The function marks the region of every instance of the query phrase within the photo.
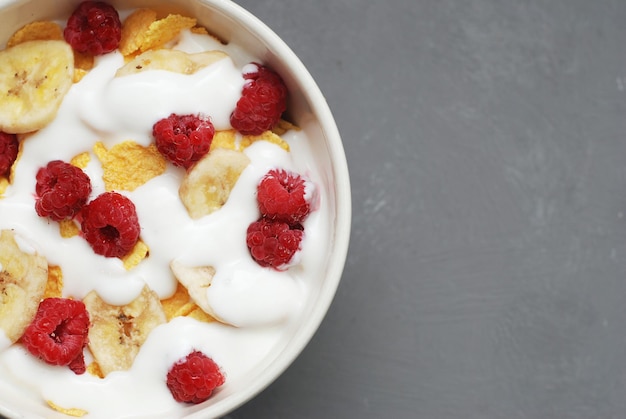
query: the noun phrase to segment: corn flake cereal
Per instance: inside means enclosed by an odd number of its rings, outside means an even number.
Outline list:
[[[0,178],[0,197],[2,197],[6,191],[10,183],[9,182],[8,178],[7,178],[3,176],[1,177]]]
[[[139,50],[145,36],[151,24],[156,21],[157,17],[156,11],[143,8],[145,9],[137,9],[127,17],[122,26],[121,37],[119,48],[120,51],[125,57]]]
[[[59,223],[59,232],[62,238],[69,238],[77,236],[80,232],[80,228],[75,222],[74,220],[60,220]]]
[[[99,378],[104,378],[104,375],[98,363],[94,361],[90,363],[90,364],[86,366],[86,372],[87,372],[92,375]]]
[[[8,181],[9,181],[10,184],[14,178],[15,172],[17,165],[23,154],[24,143],[25,141],[24,140],[28,138],[31,134],[18,134],[18,140],[19,144],[18,153],[15,161],[11,167]]]
[[[272,132],[280,136],[290,130],[294,130],[299,131],[300,129],[299,127],[285,120],[281,119],[280,119],[278,123],[272,128]]]
[[[191,33],[203,35],[209,35],[209,33],[205,27],[197,26],[190,28]]]
[[[77,83],[81,81],[84,76],[88,73],[88,71],[81,69],[76,69],[76,67],[74,71],[73,80],[72,78],[73,83]]]
[[[186,289],[182,284],[178,283],[175,293],[170,297],[161,301],[163,309],[166,315],[168,321],[175,317],[180,311],[182,307],[183,307],[191,301],[190,297]]]
[[[29,41],[38,40],[63,40],[63,33],[61,28],[57,23],[50,21],[35,21],[24,26],[16,31],[7,42],[7,47],[9,47]]]
[[[87,71],[92,69],[94,65],[94,56],[84,53],[80,53],[74,50],[74,65],[75,69],[78,69]]]
[[[143,241],[139,240],[135,245],[131,252],[126,255],[122,258],[123,263],[126,270],[129,270],[138,265],[149,253],[149,249],[147,245]]]
[[[189,29],[192,34],[201,35],[205,35],[210,37],[214,40],[218,42],[223,45],[227,45],[227,42],[226,42],[214,34],[210,32],[209,32],[207,28],[202,26],[195,26]]]
[[[144,184],[151,179],[164,173],[166,169],[166,160],[159,152],[154,144],[145,147],[132,141],[126,141],[119,143],[107,150],[101,142],[97,142],[94,146],[94,152],[103,165],[103,178],[105,185],[106,191],[117,190],[122,190],[131,191]]]
[[[47,404],[53,409],[64,414],[75,417],[81,417],[89,413],[85,410],[76,408],[64,408],[57,405],[53,402],[49,400],[46,400]]]
[[[278,135],[270,131],[266,131],[261,134],[256,136],[247,135],[242,137],[241,146],[243,150],[257,141],[264,140],[277,145],[284,149],[286,151],[290,151],[289,144],[285,141]]]
[[[91,159],[89,152],[84,152],[75,156],[70,160],[70,164],[81,169],[85,169],[89,163]]]
[[[214,136],[212,141],[210,151],[219,148],[241,151],[258,141],[264,140],[277,145],[287,151],[290,151],[289,144],[277,134],[271,131],[266,131],[259,135],[253,136],[252,135],[238,136],[237,131],[230,129],[232,130],[217,131]]]
[[[76,52],[78,51],[73,51],[74,55],[74,68],[73,83],[77,83],[93,68],[94,64],[94,58],[92,55]]]
[[[173,317],[185,316],[196,319],[197,321],[210,322],[215,320],[213,317],[206,313],[195,303],[191,299],[186,288],[182,284],[178,283],[175,293],[170,297],[161,301],[163,309],[169,322]]]
[[[183,30],[193,28],[196,24],[196,19],[176,14],[171,14],[164,18],[153,22],[143,36],[141,42],[139,49],[141,52],[151,49],[160,47],[172,40]]]
[[[189,314],[197,307],[195,303],[191,302],[188,302],[179,308],[173,315],[173,317],[183,316],[187,316]]]
[[[233,150],[237,150],[236,137],[236,130],[225,130],[223,131],[217,131],[214,135],[211,144],[210,150],[218,148],[223,148]]]
[[[58,298],[62,297],[63,281],[63,274],[61,268],[58,266],[48,266],[48,278],[43,298]]]
[[[211,322],[216,320],[211,316],[202,310],[200,307],[193,303],[194,307],[186,316],[202,322]]]

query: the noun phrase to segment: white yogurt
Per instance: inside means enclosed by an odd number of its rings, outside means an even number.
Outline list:
[[[53,400],[57,405],[83,409],[91,412],[89,417],[100,418],[125,417],[152,417],[170,411],[180,411],[185,407],[173,399],[165,383],[165,378],[170,365],[194,350],[199,350],[211,357],[225,372],[227,382],[233,382],[241,379],[271,353],[276,344],[276,336],[280,334],[280,330],[251,328],[239,329],[216,323],[202,323],[188,318],[178,317],[154,330],[142,348],[130,370],[111,373],[101,380],[88,374],[76,375],[67,368],[53,368],[36,359],[21,346],[14,345],[3,353],[2,359],[12,379],[21,386],[39,391],[45,400]],[[37,382],[33,383],[33,373],[37,375]]]
[[[238,327],[215,323],[208,324],[187,318],[177,318],[153,331],[129,371],[114,372],[102,380],[87,374],[76,375],[67,368],[49,366],[27,353],[21,345],[9,345],[0,333],[0,368],[9,372],[0,381],[18,385],[33,393],[33,397],[52,400],[60,406],[81,408],[94,413],[93,417],[114,417],[152,414],[180,410],[184,406],[174,401],[165,385],[165,376],[170,366],[193,349],[198,349],[213,357],[227,375],[227,383],[244,378],[252,369],[278,352],[289,324],[298,317],[322,270],[325,251],[329,238],[329,222],[323,189],[317,187],[318,209],[304,222],[305,234],[298,264],[283,272],[260,267],[250,257],[245,242],[246,228],[259,217],[254,190],[260,179],[270,168],[282,168],[305,174],[314,184],[321,185],[312,156],[301,152],[296,158],[276,145],[261,141],[244,150],[251,162],[241,175],[224,207],[214,214],[192,221],[179,198],[177,190],[185,172],[169,164],[166,172],[131,192],[120,191],[135,203],[141,227],[141,238],[149,246],[150,256],[128,272],[120,260],[96,255],[82,237],[60,239],[58,223],[37,216],[34,207],[35,173],[53,159],[68,161],[77,154],[90,151],[97,140],[109,147],[129,139],[146,146],[152,141],[151,128],[155,121],[172,113],[203,113],[209,115],[218,129],[231,128],[228,120],[243,87],[242,68],[252,59],[236,47],[222,45],[206,37],[184,32],[177,47],[190,53],[218,47],[235,59],[226,58],[192,75],[174,74],[156,70],[115,79],[115,72],[123,63],[123,57],[116,52],[97,58],[95,68],[69,90],[54,122],[25,140],[22,156],[16,167],[14,181],[0,202],[0,229],[14,229],[34,250],[45,256],[50,264],[63,267],[64,296],[81,299],[93,289],[108,303],[123,305],[136,298],[145,283],[163,299],[174,293],[177,283],[168,266],[174,258],[189,266],[214,266],[217,272],[206,294],[217,316]],[[93,184],[92,199],[104,190],[101,164],[93,154],[86,171]],[[304,132],[289,132],[282,137],[295,149],[307,150]]]
[[[210,116],[216,130],[230,129],[229,117],[239,97],[245,81],[231,59],[223,59],[190,75],[186,75],[162,70],[153,70],[112,79],[99,76],[102,74],[109,74],[123,65],[124,60],[121,54],[108,54],[100,59],[99,67],[86,76],[85,90],[79,102],[79,112],[86,124],[103,133],[126,131],[133,133],[144,133],[144,139],[149,139],[155,122],[174,113],[182,115],[201,112]]]
[[[0,351],[1,351],[7,348],[11,345],[11,341],[10,340],[6,335],[6,333],[2,330],[0,330]]]

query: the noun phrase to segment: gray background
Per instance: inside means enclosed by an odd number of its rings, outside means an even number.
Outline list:
[[[626,83],[626,0],[529,0],[237,0],[280,35],[309,68],[332,108],[344,141],[353,187],[353,233],[345,274],[330,312],[312,342],[282,377],[252,401],[227,417],[232,418],[626,418]]]

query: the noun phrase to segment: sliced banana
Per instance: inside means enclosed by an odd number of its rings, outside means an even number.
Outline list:
[[[36,314],[40,300],[43,298],[48,277],[48,267],[46,259],[38,254],[22,251],[16,241],[14,232],[10,230],[1,230],[0,235],[0,328],[12,343],[19,339]]]
[[[22,43],[6,49],[0,52],[0,95],[2,99],[0,103],[0,131],[11,133],[23,133],[35,131],[44,127],[54,119],[65,95],[72,85],[74,72],[74,56],[71,48],[66,42],[57,40],[35,40]]]
[[[123,306],[110,305],[101,299],[95,291],[91,291],[83,300],[90,315],[92,323],[89,333],[89,348],[104,375],[114,371],[126,370],[130,368],[140,348],[154,328],[166,322],[166,317],[157,294],[145,286],[139,296],[128,304]]]
[[[209,214],[221,208],[227,201],[230,193],[244,169],[248,166],[250,160],[243,152],[221,148],[216,148],[206,155],[192,167],[183,180],[179,189],[179,195],[191,218],[196,219]]]
[[[174,259],[169,265],[174,275],[181,285],[185,287],[190,297],[198,307],[200,307],[203,311],[216,319],[221,321],[208,302],[207,294],[207,290],[211,285],[215,272],[214,268],[210,266],[189,267]]]
[[[226,53],[216,50],[190,54],[179,50],[161,49],[156,50],[149,50],[139,55],[127,63],[116,72],[116,76],[120,77],[137,73],[148,70],[163,70],[183,74],[192,74],[201,69],[222,59],[227,57]]]

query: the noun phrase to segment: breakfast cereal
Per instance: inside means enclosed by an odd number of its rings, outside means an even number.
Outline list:
[[[53,101],[29,103],[36,116],[8,114],[0,118],[0,130],[19,138],[20,150],[0,191],[0,244],[11,250],[0,265],[0,286],[16,290],[18,297],[0,298],[0,380],[19,387],[50,408],[70,416],[107,417],[164,413],[180,414],[188,403],[200,403],[270,360],[284,341],[284,334],[299,317],[310,285],[308,278],[316,276],[328,234],[323,192],[315,185],[320,181],[308,154],[306,133],[283,118],[286,90],[280,77],[253,57],[216,39],[192,17],[175,14],[161,16],[149,8],[123,12],[128,17],[106,34],[118,38],[116,49],[96,54],[71,47],[57,35],[71,24],[42,21],[26,24],[13,35],[2,54],[21,54],[22,63],[40,56],[52,66],[25,71],[24,80],[35,91],[42,90],[31,81],[55,72],[43,89],[57,89]],[[256,189],[274,172],[274,192],[264,190],[264,196],[279,196],[283,189],[306,210],[289,220],[267,209]],[[202,378],[215,374],[220,377],[218,388],[198,388],[198,394],[182,394],[175,381],[196,357],[206,363]],[[269,100],[260,118],[263,129],[251,128],[241,104],[244,98],[254,110],[257,100]],[[57,345],[73,340],[72,355],[59,362],[55,351],[37,346],[38,339],[55,339]],[[83,180],[72,178],[77,169],[89,178],[88,200],[74,199],[78,186],[86,188]],[[54,194],[53,200],[43,205],[38,187]],[[52,319],[52,332],[36,323],[43,316]],[[74,316],[89,319],[87,327],[81,322],[72,327]],[[58,174],[50,168],[50,162],[67,162],[68,168],[59,163]],[[9,271],[14,262],[33,269]],[[276,93],[261,98],[260,86]],[[200,138],[197,127],[211,128]],[[48,50],[66,52],[57,59]],[[74,20],[72,30],[79,31],[81,23]],[[258,224],[270,226],[259,233]],[[157,125],[172,115],[179,117]]]

